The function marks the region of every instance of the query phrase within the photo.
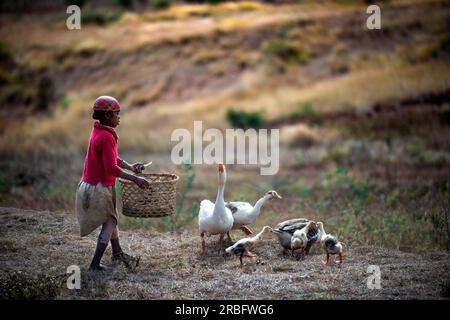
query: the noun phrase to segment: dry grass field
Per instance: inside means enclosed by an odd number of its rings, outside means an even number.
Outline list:
[[[207,239],[208,252],[204,257],[200,253],[200,238],[188,232],[176,234],[138,231],[120,233],[124,249],[142,256],[139,268],[131,273],[121,266],[106,275],[86,272],[86,266],[96,240],[94,236],[83,239],[79,239],[76,219],[67,213],[26,211],[3,207],[0,212],[1,230],[0,248],[2,255],[0,266],[3,270],[21,270],[25,275],[32,269],[34,274],[47,274],[55,282],[49,282],[47,290],[55,293],[57,299],[235,299],[407,299],[448,299],[449,282],[448,271],[448,253],[430,252],[422,256],[376,246],[350,246],[346,252],[344,263],[325,266],[321,262],[324,256],[318,248],[313,248],[313,254],[301,260],[283,254],[276,239],[267,234],[255,251],[259,256],[253,260],[246,260],[244,267],[240,267],[237,257],[217,255],[216,239]],[[64,269],[73,264],[80,265],[82,272],[82,290],[69,290],[65,287],[67,276]],[[368,265],[381,265],[381,289],[368,290],[367,281],[370,274],[367,270]],[[8,276],[3,273],[3,286],[10,284]],[[105,263],[109,263],[109,251],[104,257]]]
[[[450,7],[447,0],[395,0],[379,2],[382,12],[382,30],[366,30],[366,1],[312,1],[297,3],[233,2],[214,5],[177,3],[166,9],[123,10],[115,7],[103,11],[88,3],[83,9],[81,30],[67,31],[65,10],[40,13],[0,13],[0,275],[6,284],[12,271],[21,270],[27,274],[15,275],[24,281],[47,274],[41,298],[76,299],[350,299],[448,299],[450,268],[450,202]],[[218,256],[213,244],[205,257],[200,256],[197,216],[200,200],[215,198],[217,187],[216,167],[207,165],[177,166],[170,161],[172,131],[180,127],[192,131],[194,120],[203,120],[203,127],[223,129],[235,127],[229,111],[241,112],[240,121],[256,121],[260,128],[280,129],[280,169],[275,176],[260,176],[258,166],[229,164],[225,200],[255,201],[272,188],[284,197],[265,206],[252,229],[256,230],[297,216],[324,221],[326,228],[347,244],[343,266],[322,266],[319,247],[303,261],[282,254],[275,238],[268,234],[255,250],[259,258],[240,269],[238,258]],[[133,274],[119,268],[104,277],[83,274],[84,287],[75,293],[64,288],[64,272],[69,265],[78,264],[85,271],[95,247],[95,234],[80,239],[73,206],[76,187],[81,175],[91,125],[91,104],[98,95],[117,96],[122,106],[119,134],[119,154],[128,161],[153,161],[151,172],[174,172],[180,176],[179,189],[186,192],[178,200],[179,209],[172,218],[142,219],[120,216],[121,239],[128,250],[143,257],[140,268]],[[382,290],[367,290],[367,266],[381,265]]]

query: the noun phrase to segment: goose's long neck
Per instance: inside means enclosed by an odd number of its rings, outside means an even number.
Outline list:
[[[225,183],[226,181],[225,176],[220,176],[220,173],[219,176],[219,185],[216,198],[214,210],[214,214],[222,213],[225,209],[224,194]]]
[[[256,203],[253,208],[253,209],[250,214],[252,216],[258,216],[263,205],[267,202],[268,198],[264,197],[260,198]]]
[[[318,225],[319,228],[321,233],[320,237],[323,238],[326,234],[322,224]]]
[[[216,200],[215,204],[217,205],[218,204],[222,206],[224,206],[224,184],[220,184],[218,188],[217,197],[216,195]]]
[[[264,227],[260,232],[253,237],[252,236],[252,241],[254,242],[259,240],[259,239],[266,229],[266,227]]]

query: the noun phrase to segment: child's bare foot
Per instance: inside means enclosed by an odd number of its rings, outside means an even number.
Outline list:
[[[137,268],[139,264],[140,258],[140,256],[136,256],[136,257],[125,253],[123,252],[119,252],[121,253],[114,254],[112,258],[112,262],[118,263],[122,262],[128,269],[133,270]]]

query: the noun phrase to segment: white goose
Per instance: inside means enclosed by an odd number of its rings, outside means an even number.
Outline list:
[[[240,229],[246,233],[247,236],[253,233],[246,225],[252,224],[259,215],[262,207],[268,200],[279,199],[283,199],[276,191],[272,190],[267,192],[264,196],[257,201],[254,206],[247,202],[232,201],[225,204],[226,207],[231,210],[234,219],[234,223],[232,229]],[[231,240],[231,238],[228,232],[228,236]]]
[[[233,216],[230,210],[225,207],[224,196],[224,191],[226,180],[226,173],[224,164],[219,164],[218,169],[218,179],[219,185],[215,204],[208,200],[201,201],[198,219],[200,233],[202,240],[202,254],[204,254],[206,249],[205,238],[204,240],[205,233],[207,236],[220,234],[219,244],[221,252],[223,252],[223,241],[224,235],[233,227]]]

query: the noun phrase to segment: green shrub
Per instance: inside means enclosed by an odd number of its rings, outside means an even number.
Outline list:
[[[127,230],[140,229],[151,230],[155,229],[155,226],[152,219],[142,218],[129,217],[122,214],[120,216],[120,222],[122,229]]]
[[[5,71],[7,70],[0,72],[0,83],[3,84],[11,84],[18,83],[20,80],[20,76],[18,71],[17,70]]]
[[[30,275],[22,271],[8,271],[0,275],[0,300],[48,300],[56,298],[60,291],[61,281],[58,277],[46,274]]]
[[[341,166],[336,166],[335,170],[329,170],[321,177],[320,184],[322,197],[325,198],[332,197],[340,199],[346,202],[355,200],[353,208],[355,214],[359,213],[364,208],[368,201],[372,199],[373,197],[370,190],[368,181],[357,181],[350,176],[347,169]]]
[[[110,24],[119,20],[122,14],[123,13],[117,12],[106,13],[92,12],[86,12],[88,13],[83,13],[81,16],[82,23],[84,23],[89,24],[89,23],[98,25],[103,26]]]
[[[370,4],[388,3],[391,0],[364,0],[364,3],[369,5]],[[348,3],[352,2],[356,2],[353,0],[340,0],[343,1],[347,1]]]
[[[9,63],[13,60],[12,57],[11,53],[7,46],[4,42],[0,41],[0,63],[3,65]]]
[[[450,125],[450,104],[446,104],[440,109],[439,116],[441,123],[446,125]]]
[[[80,7],[80,8],[84,6],[85,3],[86,5],[87,0],[65,0],[65,2],[67,6],[72,5],[76,5]]]
[[[52,101],[54,96],[55,88],[53,80],[49,77],[47,76],[43,76],[39,81],[38,86],[38,90],[36,99],[37,103],[37,108],[42,111],[48,110],[47,109]]]
[[[442,279],[440,285],[440,292],[441,296],[446,298],[450,298],[450,280],[448,279]]]
[[[171,7],[172,4],[171,0],[152,0],[151,4],[153,8],[158,9],[166,9],[170,7]]]
[[[257,129],[262,128],[266,125],[267,121],[263,113],[259,111],[252,112],[248,112],[243,110],[235,110],[232,108],[227,111],[227,118],[229,122],[234,128],[238,128],[247,129],[252,128]]]
[[[309,55],[306,50],[296,43],[292,41],[284,40],[279,39],[279,40],[270,41],[264,45],[263,52],[270,57],[279,59],[286,63],[295,64],[306,64],[309,59]]]
[[[59,100],[58,105],[61,109],[66,110],[69,108],[72,102],[71,98],[70,97],[66,95]]]
[[[302,120],[315,124],[321,124],[321,120],[320,118],[314,109],[312,103],[310,102],[306,102],[301,104],[300,104],[295,111],[294,111],[289,114],[289,118],[295,120]]]
[[[211,5],[219,4],[220,3],[225,1],[223,0],[206,0],[206,4],[207,3]]]
[[[7,95],[11,96],[23,94],[25,91],[25,86],[21,83],[9,83],[5,88],[6,93],[7,91]]]
[[[172,217],[171,226],[171,230],[174,231],[179,228],[187,224],[191,221],[196,218],[198,214],[199,206],[197,202],[191,203],[187,210],[189,214],[181,219],[181,215],[183,212],[183,208],[185,200],[186,194],[192,189],[195,178],[195,173],[190,163],[184,162],[182,165],[182,172],[179,183],[177,187],[177,198],[176,202],[174,215]]]
[[[450,225],[449,217],[449,213],[448,201],[446,204],[446,200],[440,199],[436,200],[441,204],[440,208],[430,210],[426,216],[426,220],[428,220],[432,227],[433,231],[430,238],[437,244],[444,248],[445,247],[450,251],[450,230],[449,223]]]
[[[132,9],[133,7],[133,0],[116,0],[116,4],[117,3],[121,6],[126,9]]]

